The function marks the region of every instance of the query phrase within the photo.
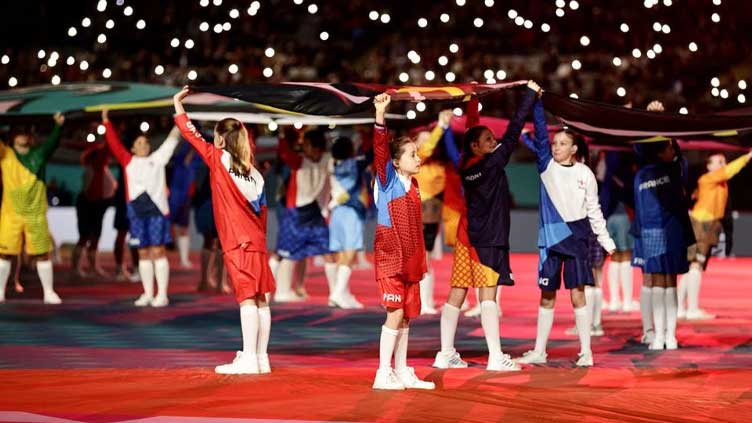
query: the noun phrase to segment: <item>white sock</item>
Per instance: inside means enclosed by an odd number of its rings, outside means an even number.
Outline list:
[[[409,328],[400,328],[398,332],[394,354],[394,367],[396,372],[406,369],[407,365],[407,354],[408,344]]]
[[[678,310],[684,311],[687,309],[686,305],[689,281],[693,278],[692,268],[688,273],[684,274],[680,280],[678,280],[677,289],[677,297]]]
[[[602,322],[603,295],[602,287],[594,288],[595,293],[594,297],[593,314],[593,326],[600,326]]]
[[[432,274],[428,271],[420,282],[420,293],[421,303],[424,308],[433,308],[433,278]]]
[[[665,339],[666,319],[665,296],[665,288],[661,287],[653,287],[651,291],[652,293],[652,306],[654,330],[657,338]]]
[[[590,313],[587,305],[582,307],[574,309],[575,321],[581,345],[580,353],[586,353],[591,351],[591,335],[590,337],[591,322]]]
[[[630,261],[625,261],[621,263],[620,270],[620,277],[622,292],[623,303],[631,306],[633,299],[633,272]]]
[[[38,274],[43,290],[44,296],[54,293],[53,282],[54,278],[53,273],[53,266],[51,260],[46,260],[42,261],[38,261],[36,264]]]
[[[147,297],[152,298],[154,295],[153,278],[154,280],[154,266],[152,260],[141,258],[138,265],[139,272],[139,276],[141,280],[144,292]]]
[[[340,265],[335,268],[335,285],[334,294],[337,298],[342,299],[348,296],[350,292],[349,287],[349,283],[352,272],[352,269],[348,266]]]
[[[585,286],[584,291],[586,301],[586,305],[585,307],[589,314],[590,320],[592,323],[594,320],[595,312],[594,308],[595,302],[595,288],[590,286]]]
[[[266,355],[270,336],[271,324],[270,306],[258,308],[258,334],[256,351],[258,355]]]
[[[641,290],[640,301],[640,308],[642,320],[643,331],[643,335],[648,333],[651,330],[653,330],[652,303],[652,287],[642,286]]]
[[[689,280],[689,283],[687,287],[687,312],[695,312],[699,311],[699,298],[701,282],[702,278],[702,274],[700,270],[695,268],[691,268],[688,274],[692,276]]]
[[[676,335],[677,315],[677,289],[674,287],[669,287],[665,289],[664,297],[666,318],[666,339],[675,339]]]
[[[337,263],[332,263],[326,262],[324,265],[325,276],[327,280],[329,291],[329,298],[337,297],[342,294],[337,290],[338,268]]]
[[[5,297],[5,292],[7,284],[10,274],[12,265],[11,261],[6,260],[4,259],[0,259],[0,302],[4,301]]]
[[[391,369],[391,361],[395,348],[396,340],[398,335],[398,331],[389,328],[385,326],[382,326],[380,341],[379,357],[380,361],[380,369]]]
[[[288,259],[282,259],[279,264],[278,269],[278,277],[276,280],[276,295],[287,296],[292,295],[291,288],[292,290],[292,281],[294,265],[294,262]]]
[[[545,355],[547,342],[552,327],[554,316],[554,308],[549,309],[539,306],[537,324],[537,331],[535,347],[535,351]]]
[[[169,279],[169,263],[166,257],[162,257],[154,261],[154,271],[156,279],[157,285],[157,298],[167,298]]]
[[[240,305],[241,334],[242,332],[243,352],[245,354],[256,354],[258,341],[259,327],[260,316],[256,304]]]
[[[189,235],[181,235],[177,237],[176,242],[180,258],[181,264],[185,264],[189,263],[190,243],[190,239]]]
[[[503,285],[499,285],[497,286],[497,290],[496,301],[500,316],[502,314],[501,307],[501,293]]]
[[[486,300],[481,302],[481,323],[485,336],[489,354],[489,361],[498,360],[501,358],[501,354],[499,322],[498,310],[496,301]]]
[[[441,352],[449,354],[455,352],[454,343],[460,311],[460,309],[447,302],[444,305],[442,309],[440,325],[441,341]]]
[[[268,263],[274,279],[277,280],[277,274],[280,262],[275,256],[270,256]]]
[[[620,303],[619,288],[619,280],[621,264],[618,262],[610,261],[608,268],[608,276],[609,296],[609,300],[610,304],[615,304]]]

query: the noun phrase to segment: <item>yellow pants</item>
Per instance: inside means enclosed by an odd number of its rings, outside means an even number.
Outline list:
[[[22,216],[5,207],[0,208],[0,254],[7,255],[17,255],[21,253],[23,241],[25,240],[26,252],[29,255],[39,255],[49,253],[53,248],[52,240],[49,233],[48,223],[46,213],[41,213],[37,215],[27,216]]]

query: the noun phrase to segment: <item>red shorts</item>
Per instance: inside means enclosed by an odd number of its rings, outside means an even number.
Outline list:
[[[224,252],[224,261],[229,278],[234,288],[236,300],[240,303],[245,300],[252,298],[260,294],[264,294],[272,292],[275,287],[275,281],[268,263],[268,255],[266,252],[252,251],[248,251],[243,246],[239,246],[231,250]]]
[[[398,277],[382,278],[377,281],[379,286],[381,302],[382,305],[388,308],[399,308],[403,309],[405,318],[413,318],[419,316],[421,311],[420,290],[419,282],[406,282]]]

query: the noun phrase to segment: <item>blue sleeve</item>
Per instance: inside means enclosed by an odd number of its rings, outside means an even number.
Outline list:
[[[550,141],[548,133],[548,129],[546,124],[545,113],[542,101],[538,98],[533,107],[533,118],[535,133],[532,150],[536,153],[538,159],[537,161],[539,173],[543,171],[548,163],[552,158]]]
[[[449,158],[452,162],[454,164],[455,168],[459,168],[459,164],[461,156],[461,154],[455,142],[455,141],[451,127],[445,130],[443,134],[443,139],[446,153]]]
[[[491,154],[491,158],[488,163],[493,166],[506,166],[517,144],[524,125],[525,119],[529,112],[534,102],[537,97],[537,93],[530,88],[526,88],[526,92],[521,103],[514,116],[510,121],[506,131],[499,141],[499,147]]]

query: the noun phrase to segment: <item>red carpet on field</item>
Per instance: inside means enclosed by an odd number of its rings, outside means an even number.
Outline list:
[[[372,270],[355,270],[352,280],[354,294],[368,307],[357,312],[327,308],[323,268],[309,266],[306,282],[310,299],[304,303],[272,305],[273,324],[270,351],[273,374],[257,376],[223,376],[214,374],[213,366],[230,361],[241,346],[238,308],[230,295],[208,295],[195,292],[199,270],[171,270],[170,307],[138,309],[131,304],[141,291],[140,284],[73,277],[66,266],[56,267],[56,286],[65,303],[60,306],[43,306],[39,285],[32,274],[24,277],[25,293],[8,295],[8,300],[0,306],[0,422],[245,422],[268,421],[414,422],[621,421],[748,421],[752,415],[752,303],[747,279],[752,271],[752,259],[713,260],[704,278],[700,304],[718,318],[699,322],[679,321],[679,350],[654,352],[638,343],[641,327],[639,313],[603,313],[606,336],[592,339],[596,366],[587,370],[573,367],[580,342],[563,331],[575,323],[567,292],[560,293],[549,348],[549,364],[513,373],[485,372],[486,347],[478,318],[460,318],[456,347],[471,364],[469,369],[443,371],[429,367],[439,346],[439,316],[424,316],[411,323],[408,361],[419,376],[436,382],[436,391],[376,392],[370,388],[377,364],[379,335],[385,312],[380,308]],[[518,254],[511,259],[518,286],[503,289],[501,329],[503,350],[515,357],[533,347],[539,291],[535,283],[537,256]],[[435,263],[437,303],[445,300],[452,257],[448,255]],[[639,297],[640,276],[636,271],[634,299]]]

